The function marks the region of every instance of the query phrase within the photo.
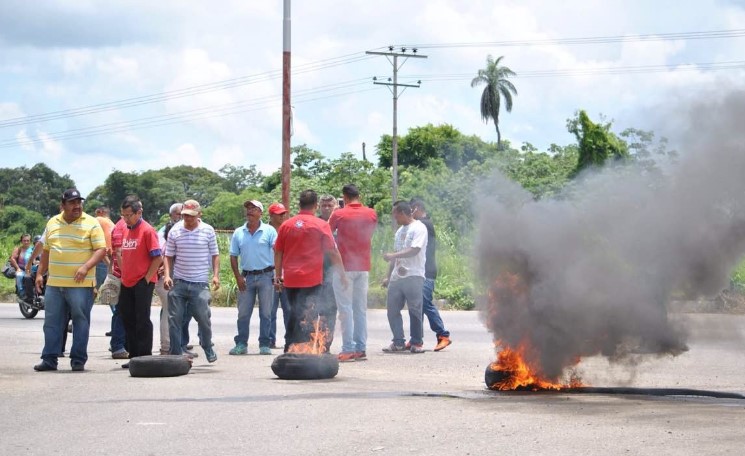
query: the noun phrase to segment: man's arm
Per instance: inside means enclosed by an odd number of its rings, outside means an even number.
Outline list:
[[[87,275],[88,271],[102,261],[103,258],[106,254],[106,248],[102,247],[94,251],[93,255],[77,270],[74,276],[74,280],[76,283],[80,283],[84,281]]]
[[[170,275],[171,275],[172,268],[173,256],[164,256],[163,259],[164,268],[163,285],[166,290],[170,290],[173,286],[173,282]]]
[[[156,256],[151,256],[151,262],[149,267],[144,278],[148,282],[152,276],[156,274],[159,268],[163,262],[163,258],[161,254],[154,255]]]
[[[273,281],[274,281],[274,286],[277,291],[281,291],[283,280],[282,274],[283,252],[275,250],[274,254],[274,258],[275,274]]]
[[[345,288],[347,288],[349,284],[345,271],[342,259],[339,252],[337,248],[327,252],[328,255],[333,267],[335,268],[339,276],[341,285]]]
[[[212,281],[213,289],[216,290],[220,288],[219,269],[219,255],[212,255],[212,264],[213,274]]]
[[[43,276],[47,272],[49,260],[49,250],[43,250],[41,260],[37,272],[35,280],[35,285],[37,293],[41,294],[44,282]]]
[[[241,273],[238,267],[238,257],[230,254],[230,262],[231,268],[236,280],[236,284],[238,288],[241,292],[245,291],[246,287],[246,279]]]

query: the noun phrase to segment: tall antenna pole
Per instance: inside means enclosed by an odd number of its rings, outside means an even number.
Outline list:
[[[366,54],[386,56],[393,66],[393,77],[391,82],[378,82],[377,78],[373,78],[374,84],[390,86],[389,87],[393,96],[393,121],[392,144],[392,202],[396,202],[398,198],[398,148],[397,117],[399,92],[398,87],[404,87],[404,90],[409,87],[420,88],[420,81],[415,84],[400,84],[397,79],[398,71],[408,58],[427,58],[427,56],[416,53],[417,49],[411,49],[412,53],[407,54],[407,48],[401,48],[400,52],[394,52],[394,46],[389,46],[389,52],[366,51]],[[403,56],[403,60],[399,66],[398,58]]]
[[[281,173],[282,195],[282,203],[289,208],[290,196],[290,176],[291,172],[290,161],[291,109],[291,101],[290,99],[291,87],[291,13],[290,0],[284,0],[283,9],[283,87],[282,128],[282,164]]]

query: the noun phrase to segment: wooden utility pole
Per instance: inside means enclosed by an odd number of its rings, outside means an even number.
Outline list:
[[[393,76],[392,81],[389,77],[389,82],[381,82],[374,78],[374,84],[390,86],[388,87],[393,96],[393,123],[392,146],[392,202],[396,203],[398,196],[398,146],[397,123],[397,116],[399,92],[398,87],[404,87],[404,90],[409,87],[420,88],[420,81],[415,84],[404,84],[398,83],[397,75],[400,68],[409,58],[428,58],[425,55],[417,54],[417,49],[413,48],[407,55],[407,48],[401,48],[399,52],[395,52],[393,46],[389,46],[389,52],[367,51],[366,54],[386,56],[393,67]],[[399,66],[399,57],[403,58]]]
[[[291,101],[290,97],[291,81],[291,18],[290,0],[284,0],[283,9],[283,87],[282,128],[282,165],[281,169],[282,203],[289,208],[290,198],[290,179],[291,171],[290,158],[291,114]]]

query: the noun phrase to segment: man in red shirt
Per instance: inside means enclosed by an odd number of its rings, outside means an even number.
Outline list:
[[[333,212],[328,220],[332,232],[336,231],[336,238],[341,257],[343,261],[346,277],[351,283],[350,287],[343,288],[337,283],[333,284],[338,308],[342,332],[342,348],[338,358],[341,362],[366,360],[367,324],[366,320],[368,281],[370,266],[371,240],[377,225],[377,216],[374,210],[361,204],[359,191],[353,183],[343,186],[342,192],[344,201],[344,207]]]
[[[349,285],[344,274],[343,265],[328,223],[315,216],[318,205],[318,194],[312,190],[306,190],[300,193],[299,201],[300,213],[281,224],[275,246],[275,274],[274,283],[276,288],[286,288],[291,311],[286,336],[284,351],[287,352],[292,344],[310,341],[310,335],[319,316],[322,320],[322,328],[328,329],[329,310],[318,298],[323,279],[323,264],[324,254],[328,252],[330,260],[340,275],[340,284],[345,287]]]
[[[127,336],[127,342],[130,358],[152,354],[153,338],[153,327],[150,317],[152,297],[157,277],[157,271],[162,262],[162,256],[157,234],[153,227],[142,219],[142,204],[136,196],[127,196],[121,206],[121,215],[127,225],[121,248],[121,288],[118,306],[121,312]],[[121,367],[129,367],[127,363]]]

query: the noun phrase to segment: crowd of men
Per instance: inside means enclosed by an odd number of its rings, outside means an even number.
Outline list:
[[[210,304],[213,291],[221,287],[219,251],[215,229],[203,220],[200,202],[192,200],[174,204],[169,209],[170,220],[159,231],[142,218],[143,204],[134,194],[126,197],[120,205],[120,221],[112,223],[108,207],[97,208],[95,218],[83,212],[83,196],[75,189],[68,189],[62,195],[59,214],[50,219],[36,247],[42,252],[34,284],[39,292],[45,288],[44,348],[36,371],[57,371],[59,357],[64,356],[64,337],[71,319],[73,343],[69,353],[72,371],[83,371],[86,364],[91,312],[95,297],[112,308],[110,351],[115,360],[152,355],[154,330],[150,315],[154,292],[160,300],[160,355],[198,356],[189,343],[189,324],[192,318],[197,322],[199,343],[209,363],[218,360],[212,337]],[[269,223],[263,222],[264,206],[258,199],[244,202],[246,223],[234,230],[229,246],[230,268],[236,280],[238,314],[232,355],[247,355],[250,321],[257,301],[259,317],[259,355],[271,355],[274,348],[292,352],[294,345],[308,342],[319,329],[326,333],[324,352],[331,352],[337,317],[340,324],[342,340],[338,356],[340,363],[367,360],[367,304],[372,240],[378,221],[375,210],[363,205],[357,186],[350,184],[343,186],[341,199],[307,190],[299,193],[299,212],[293,217],[281,202],[269,205]],[[395,234],[393,251],[383,254],[390,267],[382,286],[387,287],[387,314],[393,340],[383,351],[423,353],[423,319],[426,315],[438,341],[433,350],[440,351],[452,343],[432,298],[437,271],[435,231],[421,199],[395,202],[392,214],[399,226]],[[284,343],[277,347],[277,313],[280,305],[283,311]],[[405,305],[409,309],[410,337],[406,340],[401,313]]]

